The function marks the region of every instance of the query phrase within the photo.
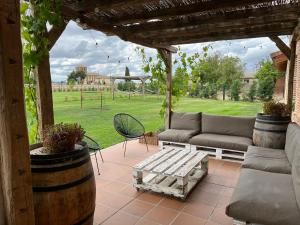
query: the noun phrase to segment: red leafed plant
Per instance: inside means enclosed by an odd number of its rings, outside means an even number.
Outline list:
[[[60,124],[56,124],[51,126],[49,126],[44,130],[43,135],[44,133],[43,145],[47,153],[57,153],[66,152],[74,150],[75,146],[75,144],[83,139],[85,132],[83,128],[78,124],[77,123],[73,124],[61,123]]]

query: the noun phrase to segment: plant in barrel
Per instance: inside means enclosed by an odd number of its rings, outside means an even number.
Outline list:
[[[35,220],[37,225],[48,225],[53,224],[57,225],[74,224],[83,224],[93,225],[93,216],[95,208],[95,201],[96,191],[94,174],[88,147],[86,143],[82,141],[85,133],[84,129],[79,124],[73,124],[61,123],[56,125],[48,126],[43,133],[43,143],[33,145],[31,148],[31,164],[33,187],[33,192],[35,212]]]
[[[288,124],[291,122],[291,111],[287,104],[271,100],[263,104],[263,112],[257,114],[253,135],[253,141],[256,146],[271,148],[279,149],[283,149],[285,145],[286,132]]]

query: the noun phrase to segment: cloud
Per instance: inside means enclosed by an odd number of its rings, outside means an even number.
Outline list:
[[[91,72],[98,72],[105,75],[123,75],[127,65],[129,67],[131,74],[144,75],[141,67],[142,63],[140,58],[134,50],[138,45],[124,41],[115,36],[109,37],[100,32],[92,30],[84,30],[71,20],[63,33],[50,52],[50,58],[52,81],[61,81],[65,80],[70,72],[78,65],[86,65]],[[197,52],[201,52],[203,47],[208,45],[213,46],[209,53],[219,52],[224,55],[240,57],[245,66],[246,71],[250,72],[255,71],[257,65],[262,59],[269,58],[271,53],[278,50],[274,43],[267,38],[258,38],[254,39],[247,39],[228,41],[211,42],[185,45],[180,46],[181,50],[189,54]],[[148,55],[154,56],[156,53],[155,49],[145,48]],[[287,37],[282,38],[287,42]]]

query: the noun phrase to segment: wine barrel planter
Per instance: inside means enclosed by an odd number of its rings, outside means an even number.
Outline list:
[[[288,124],[290,123],[291,119],[290,117],[278,117],[261,114],[257,114],[257,115],[254,128],[253,137],[253,141],[256,146],[264,147],[268,148],[283,149],[285,145],[286,132]]]
[[[41,145],[34,145],[31,149],[31,164],[33,188],[33,195],[35,215],[35,224],[40,225],[93,225],[93,219],[95,207],[95,200],[96,194],[95,179],[92,165],[88,149],[86,146],[76,145],[75,150],[68,152],[53,154],[43,154]]]

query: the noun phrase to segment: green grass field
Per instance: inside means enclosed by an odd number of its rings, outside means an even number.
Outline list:
[[[144,98],[141,96],[131,96],[130,101],[127,94],[123,94],[117,93],[114,102],[110,93],[105,93],[103,97],[103,109],[101,110],[101,103],[99,93],[93,92],[84,93],[83,109],[80,108],[80,92],[54,92],[54,100],[55,122],[76,122],[82,125],[88,135],[100,142],[102,147],[107,147],[120,142],[123,141],[122,137],[117,134],[113,127],[113,116],[118,113],[122,112],[131,114],[141,121],[144,125],[147,131],[154,131],[162,127],[164,123],[163,119],[159,115],[162,100],[162,96],[149,95]],[[181,98],[175,107],[174,111],[187,112],[203,112],[221,115],[234,115],[253,116],[260,111],[261,107],[260,103],[239,102],[210,100],[204,100],[196,98]]]

